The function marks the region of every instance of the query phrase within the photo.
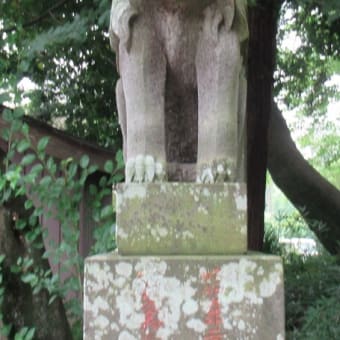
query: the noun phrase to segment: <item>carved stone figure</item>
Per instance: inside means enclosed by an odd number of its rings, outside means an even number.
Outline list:
[[[189,163],[196,165],[197,182],[208,183],[245,180],[245,105],[246,101],[245,54],[245,45],[248,35],[245,0],[113,0],[111,15],[110,32],[111,44],[117,55],[117,65],[121,78],[117,83],[116,92],[119,118],[124,140],[124,155],[126,163],[126,181],[144,182],[172,180],[169,170],[174,163],[177,170],[185,172]],[[182,180],[188,180],[190,176],[183,175]]]

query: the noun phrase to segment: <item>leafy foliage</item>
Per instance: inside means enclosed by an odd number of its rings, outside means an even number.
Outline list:
[[[11,269],[13,273],[19,273],[23,282],[30,285],[34,295],[44,289],[50,293],[50,303],[59,295],[65,298],[68,315],[73,324],[75,334],[81,334],[83,259],[79,252],[80,220],[80,207],[84,192],[86,181],[97,171],[97,167],[90,164],[89,157],[85,155],[80,159],[79,164],[72,159],[68,159],[58,162],[46,154],[46,148],[49,142],[48,138],[44,137],[35,144],[29,135],[29,128],[22,120],[23,110],[17,109],[13,111],[6,110],[3,116],[10,126],[4,132],[3,136],[7,141],[9,149],[5,159],[5,168],[0,178],[0,204],[5,204],[14,197],[23,196],[25,200],[24,209],[33,211],[28,219],[17,218],[15,224],[17,230],[25,235],[25,242],[32,248],[43,248],[42,237],[48,239],[47,231],[43,229],[40,223],[41,217],[54,219],[59,221],[62,236],[60,244],[55,244],[52,240],[43,257],[53,259],[54,263],[59,265],[61,276],[56,273],[52,274],[51,270],[45,271],[41,268],[33,266],[33,260],[29,257],[19,257],[15,266]],[[103,175],[99,180],[99,187],[90,186],[88,199],[91,204],[89,216],[93,223],[99,225],[95,232],[94,237],[96,241],[93,247],[93,251],[107,251],[114,248],[113,230],[114,226],[114,214],[111,204],[103,204],[105,197],[110,196],[113,183],[123,178],[117,171],[123,166],[121,151],[117,155],[117,164],[109,160],[105,165],[106,169],[111,170],[112,176]],[[22,329],[17,336],[18,339],[32,339],[34,332],[28,329]],[[12,160],[21,155],[20,163]],[[22,137],[18,138],[18,132]]]
[[[61,126],[73,134],[99,143],[104,146],[114,146],[118,149],[121,144],[117,118],[114,111],[115,105],[114,85],[116,77],[114,55],[109,46],[108,31],[110,0],[96,0],[91,2],[79,0],[75,1],[44,1],[37,4],[29,0],[17,2],[0,2],[0,13],[6,13],[6,17],[0,20],[0,24],[2,39],[0,43],[0,72],[2,76],[0,83],[0,89],[5,89],[12,93],[17,92],[17,87],[21,80],[26,76],[37,85],[28,96],[30,100],[29,113],[34,116],[49,123]],[[17,99],[24,94],[18,93]]]
[[[333,81],[335,74],[339,78],[340,48],[340,20],[339,1],[291,0],[286,2],[282,8],[281,21],[279,27],[278,39],[277,70],[275,76],[276,81],[275,92],[285,111],[290,110],[296,114],[297,118],[291,125],[292,130],[296,133],[300,147],[304,150],[308,159],[316,169],[336,186],[340,187],[339,174],[339,163],[340,137],[337,132],[340,126],[340,117],[327,115],[329,104],[340,100],[340,85]]]
[[[286,337],[288,340],[321,339],[338,339],[340,332],[339,322],[340,318],[340,308],[338,303],[340,296],[340,266],[336,257],[332,257],[325,253],[317,256],[312,256],[300,255],[286,250],[279,242],[279,238],[280,232],[270,225],[266,227],[265,238],[265,252],[282,256],[284,265],[286,326]],[[287,224],[292,217],[288,217],[285,223],[285,217],[281,216],[280,223]],[[301,236],[299,230],[305,230],[305,227],[300,226],[297,233],[290,235],[296,237]]]
[[[282,9],[280,28],[278,35],[278,70],[276,74],[276,91],[289,109],[300,107],[302,112],[306,115],[312,115],[316,119],[323,116],[327,107],[329,100],[337,97],[336,88],[325,85],[334,72],[334,63],[340,61],[340,16],[333,6],[329,6],[329,3],[334,3],[335,7],[339,5],[338,2],[296,1],[286,1]],[[297,44],[290,49],[286,46],[288,42]]]
[[[325,256],[303,259],[297,256],[292,256],[286,260],[285,271],[286,326],[287,330],[287,339],[337,339],[340,333],[340,308],[338,303],[340,296],[340,268],[334,258]]]

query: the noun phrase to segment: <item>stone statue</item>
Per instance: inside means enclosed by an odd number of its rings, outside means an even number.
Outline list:
[[[245,181],[245,111],[246,97],[245,56],[248,33],[246,13],[246,0],[113,0],[111,13],[110,34],[111,44],[117,55],[117,65],[121,78],[117,84],[116,91],[119,120],[122,129],[126,167],[126,182],[146,182],[172,180],[169,170],[172,164],[176,164],[177,170],[182,171],[189,164],[195,164],[197,182],[204,183]],[[181,179],[188,180],[190,176],[183,175]]]

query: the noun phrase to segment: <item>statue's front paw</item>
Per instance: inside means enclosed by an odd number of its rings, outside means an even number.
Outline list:
[[[231,171],[228,167],[226,161],[215,161],[208,165],[207,164],[199,166],[198,171],[197,182],[200,183],[210,184],[215,183],[221,183],[225,182],[230,181]]]
[[[147,182],[164,181],[166,177],[166,173],[164,163],[155,161],[154,157],[150,155],[138,155],[137,157],[128,159],[126,163],[125,172],[125,179],[126,183],[134,182],[139,183]]]
[[[200,183],[211,184],[215,182],[215,176],[213,172],[213,168],[212,167],[204,166],[206,167],[202,167],[202,169],[198,177],[197,178],[197,182]]]

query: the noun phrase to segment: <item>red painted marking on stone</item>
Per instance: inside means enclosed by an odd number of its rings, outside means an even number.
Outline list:
[[[150,299],[147,294],[146,287],[143,292],[142,297],[142,308],[145,318],[140,328],[141,332],[142,340],[155,340],[157,332],[164,324],[158,317],[158,312],[155,305],[154,301]]]
[[[203,274],[202,278],[206,285],[203,290],[203,294],[211,300],[211,305],[209,310],[207,314],[204,319],[205,323],[208,327],[207,332],[204,337],[204,340],[222,340],[222,336],[221,331],[222,325],[221,310],[218,298],[218,294],[220,286],[219,282],[217,279],[217,275],[221,268],[216,268],[211,271]]]

